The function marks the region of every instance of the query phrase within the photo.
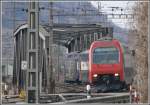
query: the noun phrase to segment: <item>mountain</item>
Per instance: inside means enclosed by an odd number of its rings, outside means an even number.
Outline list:
[[[54,14],[82,14],[82,16],[61,16],[54,16],[54,23],[62,23],[79,24],[85,24],[87,23],[92,24],[96,24],[98,23],[102,25],[103,26],[112,26],[114,29],[114,37],[118,39],[124,44],[126,45],[128,43],[127,40],[128,39],[127,34],[127,30],[119,27],[112,22],[107,20],[107,15],[97,15],[93,16],[93,15],[98,13],[99,11],[90,3],[92,2],[54,2],[53,5],[53,10]],[[13,41],[12,32],[9,32],[7,35],[3,35],[2,38],[2,44],[3,50],[2,54],[4,58],[8,58],[9,57],[13,58],[13,46],[14,48]],[[40,2],[40,8],[43,7],[44,7],[43,11],[41,8],[40,13],[40,24],[46,24],[50,21],[48,21],[49,17],[49,3],[45,2]],[[20,12],[23,8],[27,8],[27,3],[20,3],[16,2],[16,18],[22,19],[22,18],[27,20],[27,13],[24,11]],[[8,29],[12,31],[13,22],[8,21],[8,19],[12,19],[12,16],[9,16],[5,14],[3,16],[3,29],[6,29],[2,31],[6,34]],[[13,4],[9,3],[5,3],[3,6],[3,12],[12,13],[12,11],[7,9],[4,9],[10,6],[11,8]],[[15,21],[17,25],[22,24],[22,22]],[[93,14],[90,16],[85,16],[88,14]],[[109,22],[109,24],[106,23]],[[10,26],[11,24],[11,28]]]
[[[99,13],[98,9],[94,7],[91,3],[92,2],[54,2],[53,5],[54,14],[82,14],[82,16],[62,16],[60,17],[56,16],[52,17],[54,18],[54,23],[60,23],[80,24],[84,24],[89,23],[94,24],[98,24],[98,23],[105,27],[113,27],[114,30],[113,31],[114,38],[116,38],[120,40],[124,45],[127,45],[128,41],[128,30],[126,29],[124,29],[118,26],[111,21],[109,20],[107,20],[107,15],[103,13],[105,15],[95,15]],[[43,12],[45,15],[41,16],[41,21],[44,20],[45,22],[48,21],[48,17],[49,11],[45,11],[47,10],[43,11]],[[41,3],[41,5],[49,7],[49,4],[43,3]],[[91,16],[86,16],[86,14],[91,14]],[[48,16],[45,16],[46,14]]]

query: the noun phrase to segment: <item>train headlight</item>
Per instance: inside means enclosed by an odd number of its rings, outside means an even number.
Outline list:
[[[115,73],[116,78],[118,76],[120,75],[117,73]]]
[[[99,75],[95,74],[92,76],[96,78],[96,77]]]

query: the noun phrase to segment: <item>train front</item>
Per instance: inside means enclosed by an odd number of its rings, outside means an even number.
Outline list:
[[[90,48],[89,55],[89,82],[93,84],[100,84],[107,83],[105,84],[113,83],[117,81],[124,81],[124,74],[123,57],[123,53],[120,44],[118,40],[113,40],[109,41],[108,40],[104,41],[97,41],[93,42]]]

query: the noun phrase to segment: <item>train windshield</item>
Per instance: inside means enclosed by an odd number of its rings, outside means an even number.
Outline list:
[[[100,48],[96,48],[93,53],[93,63],[96,64],[115,64],[119,62],[118,59],[119,61],[119,52],[117,48],[113,47],[98,47]]]

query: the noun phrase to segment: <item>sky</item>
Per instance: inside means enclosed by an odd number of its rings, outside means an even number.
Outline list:
[[[100,1],[101,5],[103,11],[107,13],[112,13],[112,12],[111,8],[109,7],[119,7],[123,8],[124,13],[131,13],[132,11],[131,10],[135,3],[135,1]],[[112,23],[113,22],[120,27],[125,28],[130,28],[128,25],[128,20],[126,19],[111,19]],[[91,1],[91,2],[93,5],[94,6],[97,8],[98,8],[98,1]],[[114,13],[115,15],[115,13],[119,13],[120,15],[121,11],[119,8],[118,10],[114,10],[113,14]]]
[[[13,10],[12,10],[14,3],[12,2],[8,2],[10,3],[3,3],[2,15],[3,23],[3,29],[2,33],[3,35],[3,39],[11,39],[6,37],[8,34],[12,35],[8,37],[14,38],[12,37],[13,29],[12,31],[13,27]],[[130,10],[134,4],[134,1],[101,1],[100,4],[101,2],[102,11],[107,13],[111,13],[111,8],[109,8],[113,6],[117,7],[121,7],[127,10],[128,9]],[[16,15],[15,13],[16,17],[16,20],[24,20],[26,16],[27,18],[27,13],[24,11],[22,11],[22,8],[28,8],[26,7],[25,7],[25,3],[20,3],[22,2],[18,3],[17,1],[17,5],[16,5],[18,9],[17,10]],[[125,28],[130,28],[127,25],[127,20],[123,19],[111,19],[110,21],[114,22],[114,23],[120,27]],[[98,5],[98,2],[96,1],[91,1],[91,2],[97,9]],[[118,13],[121,11],[117,10],[113,13]],[[5,44],[3,44],[4,48],[5,46],[6,45],[6,48],[8,44],[9,43]],[[17,23],[21,23],[23,21],[17,21]],[[13,46],[10,42],[9,44],[13,47]],[[9,41],[11,42],[14,40]],[[24,21],[23,23],[25,23]],[[9,52],[8,50],[7,52]]]
[[[3,21],[3,32],[10,32],[12,28],[12,25],[11,25],[13,21],[10,21],[13,19],[12,15],[13,17],[13,10],[8,9],[10,8],[10,5],[12,9],[13,7],[13,3],[11,2],[9,3],[3,3],[3,7],[4,7],[5,7],[6,8],[4,12],[4,8],[3,9],[2,14],[3,18],[4,16]],[[112,13],[111,10],[110,6],[111,8],[113,6],[118,7],[119,7],[131,9],[131,8],[134,4],[134,1],[100,1],[102,9],[102,11],[106,12],[107,13]],[[111,21],[123,28],[130,28],[128,27],[127,26],[127,19],[111,19]],[[24,19],[25,16],[26,18],[26,13],[22,11],[21,10],[21,9],[17,11],[16,15],[20,17],[17,18],[17,20],[20,20]],[[98,4],[97,6],[98,2],[96,1],[91,1],[91,2],[93,5],[94,6],[97,8]],[[17,7],[22,8],[24,8],[22,4],[20,3],[18,4],[17,2]],[[117,10],[113,13],[118,13],[121,11]],[[8,12],[8,11],[12,11],[12,12]],[[19,21],[17,21],[18,24]],[[6,21],[8,22],[5,22]]]

